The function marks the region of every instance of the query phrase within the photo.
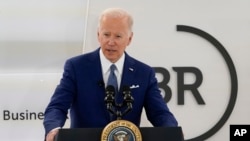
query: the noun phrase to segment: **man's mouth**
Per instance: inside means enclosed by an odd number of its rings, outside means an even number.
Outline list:
[[[116,50],[111,49],[107,49],[108,52],[115,52]]]

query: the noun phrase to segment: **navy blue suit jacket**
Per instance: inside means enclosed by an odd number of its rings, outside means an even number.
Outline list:
[[[99,52],[99,48],[93,52],[75,57],[72,58],[66,61],[62,78],[53,95],[50,102],[45,111],[44,125],[46,134],[52,129],[58,127],[63,127],[64,124],[67,117],[68,109],[70,109],[71,128],[105,127],[109,123],[111,122],[110,115],[107,109],[104,101],[105,95],[105,87],[103,83],[103,79],[101,66]],[[131,93],[134,99],[133,108],[128,114],[123,117],[124,120],[128,120],[139,126],[143,107],[145,107],[148,120],[155,126],[177,126],[177,121],[166,105],[160,93],[154,71],[151,67],[131,57],[125,52],[125,59],[121,83],[121,86],[127,85],[131,86]]]

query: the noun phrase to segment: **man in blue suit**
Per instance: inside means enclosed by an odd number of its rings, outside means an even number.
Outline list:
[[[120,88],[123,86],[130,86],[132,98],[134,98],[133,107],[131,111],[122,117],[122,119],[130,121],[139,127],[140,125],[141,114],[144,106],[147,117],[153,126],[177,126],[177,122],[175,118],[168,108],[160,93],[154,71],[151,67],[131,57],[125,52],[126,47],[129,45],[132,39],[133,35],[132,29],[133,21],[132,17],[125,11],[119,8],[111,8],[104,11],[100,16],[98,28],[98,40],[101,47],[92,52],[74,57],[66,61],[62,78],[53,95],[50,102],[45,111],[44,125],[46,134],[46,141],[52,141],[57,133],[59,128],[63,127],[67,117],[68,110],[70,109],[71,128],[105,127],[109,123],[115,119],[111,117],[104,101],[106,95],[105,92],[110,71],[110,66],[114,63],[116,67],[115,74],[117,78],[118,88],[118,100],[122,101],[122,91]],[[124,108],[120,110],[125,110]]]

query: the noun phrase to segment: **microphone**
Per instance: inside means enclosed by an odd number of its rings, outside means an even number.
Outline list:
[[[115,89],[114,86],[110,85],[109,84],[106,88],[105,92],[106,94],[106,98],[105,96],[104,100],[107,106],[107,108],[113,115],[115,112],[113,108],[112,108],[115,102],[115,98],[114,97],[115,93]]]
[[[129,86],[123,86],[122,91],[123,91],[123,95],[124,103],[125,104],[127,105],[127,109],[125,111],[123,115],[127,114],[131,109],[132,111],[132,104],[134,101],[134,99],[131,95],[131,91]]]
[[[122,87],[123,101],[122,103],[117,104],[115,98],[115,90],[114,86],[110,85],[108,85],[105,90],[105,93],[106,95],[104,99],[105,103],[107,107],[107,109],[111,114],[116,115],[117,119],[120,119],[126,114],[130,111],[131,111],[133,107],[132,106],[133,101],[134,103],[134,99],[131,95],[131,91],[129,86],[124,86]],[[126,108],[122,113],[121,108],[126,105],[127,108]]]

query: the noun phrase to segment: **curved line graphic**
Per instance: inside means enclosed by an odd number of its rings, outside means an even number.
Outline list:
[[[177,31],[182,31],[192,33],[197,35],[205,39],[209,42],[216,48],[218,49],[218,50],[222,55],[225,60],[229,70],[231,79],[231,94],[227,108],[224,113],[220,120],[210,129],[206,132],[198,136],[191,139],[185,140],[188,141],[201,141],[207,139],[213,135],[223,126],[230,116],[232,112],[236,102],[237,96],[238,86],[238,82],[236,70],[233,62],[229,54],[221,43],[212,36],[204,31],[201,30],[190,26],[182,25],[177,25]]]

